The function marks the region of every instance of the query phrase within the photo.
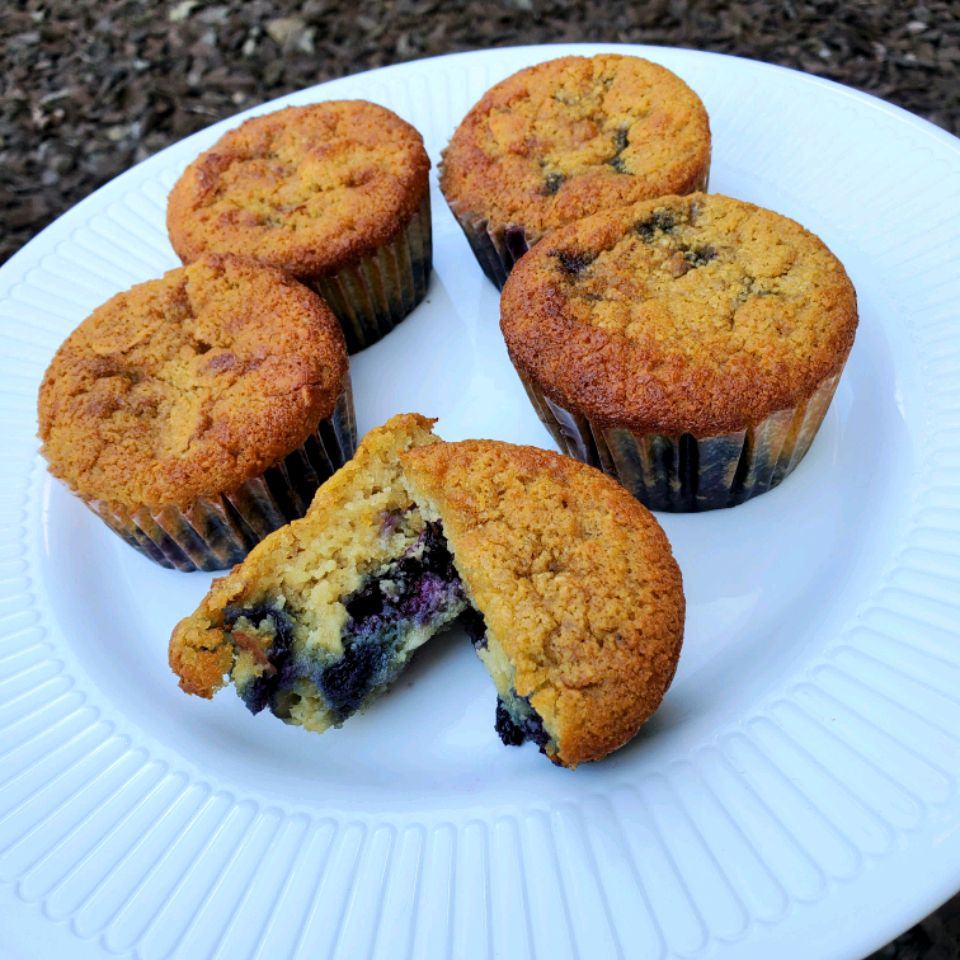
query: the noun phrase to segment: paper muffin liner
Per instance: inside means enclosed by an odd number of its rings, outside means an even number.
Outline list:
[[[626,428],[598,424],[553,402],[526,378],[521,378],[535,410],[559,446],[567,455],[597,467],[615,478],[649,509],[673,512],[695,512],[734,506],[776,487],[796,466],[808,450],[833,397],[840,373],[823,380],[808,401],[775,413],[758,424],[741,431],[701,438],[686,433],[678,437],[637,433]]]
[[[432,266],[432,242],[430,196],[428,190],[420,206],[404,229],[392,240],[372,253],[330,275],[301,278],[324,298],[340,322],[345,336],[348,352],[354,353],[376,342],[388,333],[418,305],[427,292]]]
[[[318,487],[353,455],[356,445],[356,424],[349,380],[330,417],[321,421],[303,443],[276,464],[236,489],[213,497],[200,497],[184,509],[171,504],[158,508],[143,506],[132,510],[99,500],[85,502],[123,540],[162,566],[183,571],[226,569],[241,561],[258,542],[279,527],[304,515]]]
[[[492,223],[489,219],[465,210],[457,201],[448,201],[449,206],[464,233],[473,253],[484,273],[498,289],[502,289],[516,262],[544,236],[544,232],[529,231],[522,225]],[[708,186],[708,171],[688,192],[706,191]]]

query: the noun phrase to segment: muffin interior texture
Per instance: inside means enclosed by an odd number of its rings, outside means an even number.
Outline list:
[[[429,163],[418,131],[385,108],[363,101],[333,101],[300,107],[292,107],[249,120],[227,134],[189,166],[171,193],[168,208],[168,226],[174,248],[186,262],[206,251],[218,250],[242,253],[282,267],[300,277],[329,272],[391,240],[415,214],[426,192]]]
[[[360,575],[357,590],[339,601],[346,614],[337,645],[316,642],[326,632],[320,625],[324,616],[338,615],[340,611],[303,602],[315,586],[307,572],[316,568],[316,557],[307,549],[298,559],[298,571],[287,570],[283,582],[271,589],[265,603],[231,606],[224,609],[224,625],[236,650],[231,678],[246,706],[255,714],[267,706],[275,716],[318,731],[339,724],[381,694],[397,677],[415,650],[465,609],[466,601],[438,523],[423,525],[417,533],[417,518],[409,512],[384,515],[385,536],[399,552]]]
[[[39,396],[40,437],[51,471],[82,496],[127,505],[186,504],[197,497],[229,491],[271,466],[300,444],[329,416],[348,382],[346,355],[338,324],[322,300],[278,271],[235,257],[212,256],[121,293],[99,308],[66,339],[46,372]]]
[[[543,63],[519,72],[491,89],[469,113],[454,136],[443,160],[442,185],[446,196],[459,207],[503,224],[521,223],[532,236],[605,207],[668,193],[681,193],[704,186],[710,153],[709,124],[697,95],[669,70],[639,58],[603,54],[592,58],[568,57]]]

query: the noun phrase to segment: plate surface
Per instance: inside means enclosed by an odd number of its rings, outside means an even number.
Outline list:
[[[571,772],[550,767],[531,746],[508,751],[493,734],[494,688],[461,633],[435,640],[387,698],[343,729],[320,737],[248,713],[229,691],[210,703],[181,695],[165,663],[168,632],[200,599],[211,578],[162,570],[126,547],[46,474],[34,440],[36,387],[58,343],[100,301],[177,264],[164,233],[165,194],[185,165],[238,119],[196,134],[119,177],[65,215],[0,270],[0,414],[7,446],[0,473],[0,951],[5,956],[136,957],[637,957],[858,957],[879,946],[960,888],[960,330],[960,141],[894,107],[833,84],[764,64],[690,51],[592,46],[492,50],[391,67],[305,90],[250,112],[329,98],[367,97],[397,111],[421,130],[434,164],[457,122],[488,86],[523,66],[567,52],[628,51],[662,62],[689,82],[707,104],[715,139],[711,189],[772,207],[817,232],[846,264],[859,293],[862,326],[840,387],[811,453],[779,489],[732,510],[696,516],[660,515],[684,573],[689,610],[681,667],[662,708],[634,743],[602,763]],[[433,177],[436,269],[427,301],[384,340],[352,360],[360,430],[407,409],[437,416],[443,438],[485,436],[551,447],[512,370],[498,332],[498,302],[437,191]]]

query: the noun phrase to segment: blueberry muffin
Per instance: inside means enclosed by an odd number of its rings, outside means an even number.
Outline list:
[[[338,323],[320,297],[277,270],[232,256],[211,255],[117,295],[96,310],[62,344],[46,372],[39,393],[39,432],[49,469],[125,540],[159,564],[184,570],[226,568],[242,559],[257,541],[306,510],[317,487],[353,454],[355,429],[346,353]]]
[[[443,157],[441,188],[486,275],[501,288],[515,261],[548,231],[602,210],[654,197],[707,189],[711,141],[707,114],[699,98],[682,80],[662,66],[631,56],[603,54],[591,58],[568,56],[521,70],[489,90],[459,125]]]
[[[664,535],[649,513],[612,480],[574,461],[547,452],[490,441],[444,444],[430,433],[430,421],[403,414],[366,436],[353,460],[320,489],[306,517],[273,534],[227,577],[217,582],[198,610],[179,624],[171,640],[170,661],[184,691],[209,698],[229,676],[249,709],[256,713],[266,707],[283,720],[318,731],[338,725],[385,690],[417,648],[440,629],[460,617],[498,687],[497,729],[506,744],[533,740],[556,763],[568,766],[600,757],[626,742],[658,705],[674,673],[682,636],[684,604],[680,576]]]
[[[651,514],[615,482],[594,469],[549,451],[492,441],[465,441],[417,448],[401,457],[408,485],[427,520],[439,520],[473,614],[466,623],[477,651],[497,688],[496,729],[505,745],[534,741],[553,763],[569,767],[605,756],[631,739],[660,703],[674,675],[682,641],[685,607],[680,573],[663,532]]]
[[[856,293],[842,265],[818,238],[790,219],[751,204],[717,195],[696,194],[648,201],[590,217],[553,232],[524,259],[505,286],[501,302],[501,325],[510,356],[540,417],[563,450],[612,474],[651,509],[693,511],[736,505],[775,486],[795,468],[808,449],[830,403],[854,339],[857,322]]]
[[[430,164],[418,131],[386,108],[360,100],[328,102],[288,108],[251,119],[226,134],[188,167],[173,188],[168,201],[167,224],[172,245],[185,264],[210,251],[250,256],[286,271],[321,294],[340,320],[351,353],[375,342],[407,315],[425,296],[431,269],[431,233],[428,176]]]
[[[366,435],[353,459],[320,488],[306,516],[275,532],[252,551],[243,564],[215,583],[197,611],[177,625],[170,643],[170,662],[185,692],[209,698],[229,679],[248,708],[255,714],[266,708],[282,720],[318,732],[340,724],[385,691],[418,647],[467,608],[467,602],[438,523],[426,521],[404,485],[399,459],[402,450],[437,442],[426,419],[415,415],[400,415]]]

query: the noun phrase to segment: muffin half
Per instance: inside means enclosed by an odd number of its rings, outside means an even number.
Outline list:
[[[707,189],[711,144],[708,117],[700,99],[682,80],[666,68],[637,57],[605,54],[589,58],[573,56],[556,59],[517,72],[488,91],[458,126],[443,156],[441,188],[486,275],[500,288],[517,259],[550,230],[599,211],[658,196]]]
[[[354,458],[319,490],[306,516],[277,531],[254,549],[244,563],[215,583],[197,611],[177,625],[170,643],[170,662],[185,692],[211,698],[228,676],[248,708],[255,714],[266,708],[280,719],[318,732],[339,725],[385,690],[420,645],[466,609],[466,600],[438,525],[425,522],[403,483],[398,455],[409,447],[437,442],[424,417],[398,416],[365,437]]]
[[[498,694],[495,727],[507,746],[532,741],[556,764],[568,767],[603,757],[629,741],[659,705],[675,673],[682,642],[685,606],[680,573],[665,535],[653,517],[616,482],[570,458],[536,448],[483,440],[439,444],[410,451],[401,459],[408,484],[424,515],[439,521],[475,616],[467,624],[477,653],[494,680]]]
[[[432,257],[428,173],[430,165],[419,132],[385,107],[359,100],[327,102],[288,108],[250,119],[226,134],[187,168],[172,190],[168,201],[167,224],[172,245],[185,264],[208,252],[241,254],[284,270],[322,295],[341,322],[349,351],[355,352],[383,337],[421,301],[428,287]]]
[[[563,450],[612,474],[651,509],[690,511],[732,506],[773,487],[792,471],[808,449],[828,407],[853,342],[857,321],[856,295],[843,266],[818,238],[790,219],[751,204],[718,195],[697,194],[650,201],[595,215],[551,233],[524,259],[505,286],[501,302],[501,325],[511,358],[540,417]]]
[[[320,297],[281,272],[249,260],[213,254],[117,295],[90,315],[61,345],[44,376],[39,395],[40,436],[49,468],[122,538],[159,564],[184,570],[225,568],[241,560],[257,541],[306,510],[317,487],[351,456],[355,445],[355,426],[346,353],[339,325]]]

